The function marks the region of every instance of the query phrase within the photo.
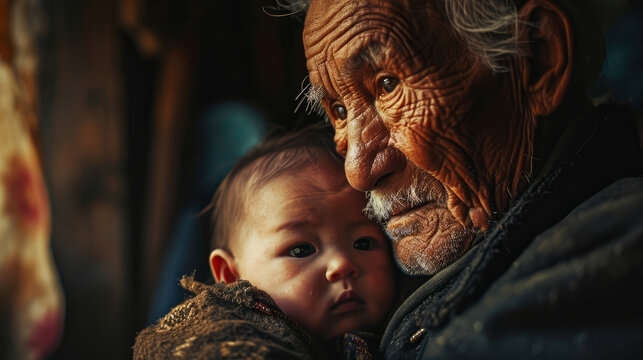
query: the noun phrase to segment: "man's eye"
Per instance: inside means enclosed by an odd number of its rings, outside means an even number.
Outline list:
[[[312,245],[308,244],[299,244],[294,246],[288,250],[288,254],[293,257],[300,258],[308,257],[316,252],[316,250]]]
[[[341,105],[335,105],[333,106],[333,110],[334,112],[336,117],[342,120],[345,120],[347,117],[347,110],[345,106]]]
[[[393,92],[399,83],[399,79],[393,77],[388,76],[383,78],[380,81],[380,86],[383,91],[387,93],[389,93]]]
[[[361,237],[354,242],[354,248],[360,250],[370,250],[373,248],[374,244],[374,239],[370,237]]]

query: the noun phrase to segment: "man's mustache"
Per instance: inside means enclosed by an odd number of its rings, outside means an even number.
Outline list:
[[[414,208],[432,201],[443,202],[445,197],[443,193],[436,190],[444,188],[436,182],[437,180],[419,168],[415,168],[409,180],[407,185],[393,184],[366,192],[368,202],[364,210],[365,215],[370,219],[379,223],[385,225],[392,216],[404,210]]]

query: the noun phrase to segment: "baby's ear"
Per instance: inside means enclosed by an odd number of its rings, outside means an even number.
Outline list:
[[[212,251],[210,255],[210,266],[212,273],[214,277],[217,282],[225,282],[227,285],[235,281],[239,278],[237,271],[235,267],[234,257],[230,253],[223,249],[218,248]]]

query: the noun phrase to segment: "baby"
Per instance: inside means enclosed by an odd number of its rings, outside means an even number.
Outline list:
[[[137,339],[134,358],[147,358],[140,345],[153,337],[146,331],[166,332],[166,345],[173,341],[179,352],[189,358],[201,356],[219,358],[260,355],[260,358],[336,358],[338,350],[348,357],[363,357],[368,350],[364,339],[359,336],[378,329],[386,317],[395,297],[394,272],[387,238],[377,224],[371,221],[362,213],[366,200],[364,194],[352,189],[345,178],[342,159],[335,151],[332,139],[326,127],[314,126],[299,131],[269,137],[239,161],[223,181],[215,196],[213,213],[214,231],[210,265],[217,284],[209,286],[184,278],[182,284],[198,295],[174,309],[153,328],[144,330]],[[192,341],[175,342],[183,333],[178,329],[195,323],[195,317],[211,323],[207,326],[191,326],[199,330],[188,332]],[[156,348],[151,354],[158,356],[160,349]]]

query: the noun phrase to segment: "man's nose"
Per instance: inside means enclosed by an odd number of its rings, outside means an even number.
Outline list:
[[[362,191],[370,191],[375,187],[379,180],[390,174],[400,170],[404,167],[405,156],[398,150],[388,145],[389,139],[389,131],[377,115],[369,116],[367,112],[347,123],[347,150],[345,160],[345,170],[348,181],[353,188]]]
[[[327,267],[326,277],[329,282],[334,282],[348,277],[357,278],[359,275],[359,270],[356,264],[352,261],[348,255],[344,254],[334,254],[330,260]]]

